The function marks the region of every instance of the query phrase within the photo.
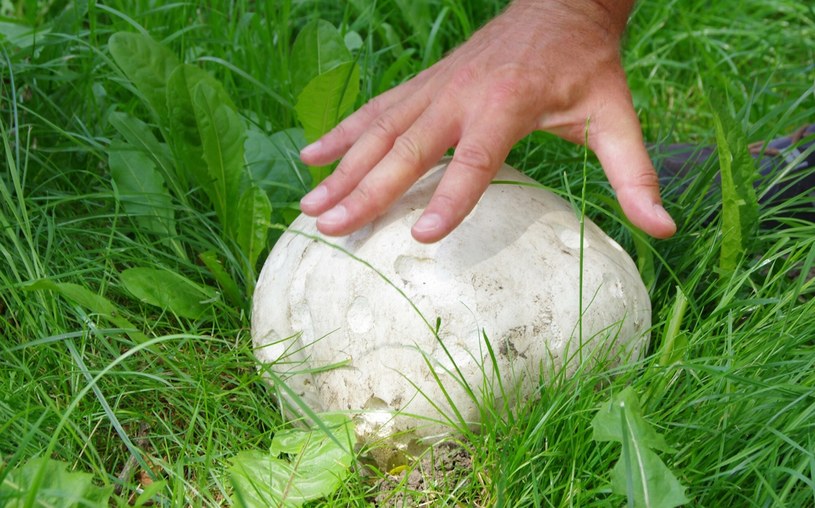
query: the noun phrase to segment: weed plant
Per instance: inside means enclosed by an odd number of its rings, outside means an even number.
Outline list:
[[[361,71],[358,104],[405,80],[447,53],[503,7],[503,1],[396,0],[332,2],[316,0],[200,0],[173,3],[139,0],[29,2],[0,1],[0,235],[0,485],[34,457],[49,457],[85,474],[118,505],[152,502],[164,506],[222,506],[233,500],[227,468],[239,451],[268,449],[272,436],[286,425],[256,367],[249,334],[250,293],[260,264],[245,257],[196,186],[175,188],[169,206],[175,228],[158,237],[112,186],[109,154],[119,134],[110,121],[112,112],[124,113],[160,129],[137,88],[122,74],[107,45],[112,34],[122,31],[148,34],[178,57],[217,78],[247,124],[268,136],[298,126],[291,57],[294,37],[315,18],[330,21],[351,44]],[[593,441],[591,424],[599,405],[629,386],[638,394],[645,418],[663,434],[671,450],[660,454],[695,506],[815,506],[815,224],[789,216],[791,210],[813,207],[811,195],[761,208],[758,228],[737,253],[733,269],[723,271],[719,259],[724,248],[720,193],[708,189],[717,161],[700,167],[696,179],[671,181],[665,188],[666,206],[680,226],[671,240],[652,241],[633,230],[621,219],[599,165],[579,148],[537,133],[517,144],[508,162],[563,193],[580,197],[585,170],[587,214],[634,255],[652,292],[653,326],[650,349],[639,362],[611,371],[596,370],[540,388],[539,396],[502,416],[487,417],[481,433],[463,438],[474,466],[456,482],[418,493],[401,486],[404,504],[467,506],[620,506],[626,498],[611,493],[610,473],[621,452],[619,443]],[[687,142],[715,145],[715,105],[735,118],[734,124],[750,141],[773,138],[815,118],[815,12],[807,1],[687,1],[641,2],[634,12],[624,44],[625,65],[646,138],[655,143]],[[194,286],[220,289],[205,311],[178,314],[144,302],[125,287],[121,274],[138,267],[173,272]],[[314,506],[366,506],[377,497],[377,481],[355,469],[339,488]],[[295,186],[283,211],[307,189]],[[272,216],[280,224],[291,219],[291,211]]]

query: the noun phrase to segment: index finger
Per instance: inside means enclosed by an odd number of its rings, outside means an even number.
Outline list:
[[[518,119],[513,115],[503,112],[494,116],[484,115],[492,121],[481,121],[473,124],[464,132],[455,150],[454,155],[428,205],[423,213],[412,228],[412,234],[415,239],[424,243],[431,243],[441,240],[457,227],[474,208],[500,168],[520,134],[518,132]]]

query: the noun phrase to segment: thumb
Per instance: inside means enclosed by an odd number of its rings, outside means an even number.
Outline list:
[[[589,125],[589,146],[596,154],[627,218],[636,226],[646,233],[657,238],[668,238],[676,232],[676,225],[662,205],[659,190],[658,178],[644,145],[639,121],[629,99],[616,101],[604,108],[602,117],[596,119],[597,129],[595,130]]]

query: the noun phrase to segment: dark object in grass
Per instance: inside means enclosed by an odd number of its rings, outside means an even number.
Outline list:
[[[790,135],[775,139],[767,143],[760,141],[749,145],[750,152],[756,160],[760,176],[753,182],[762,208],[781,205],[795,199],[799,199],[799,206],[782,206],[782,215],[815,222],[815,147],[815,124],[809,124],[798,129]],[[650,146],[661,187],[667,188],[666,197],[688,190],[701,168],[717,159],[715,147],[686,144]],[[720,185],[720,176],[717,171],[710,192],[716,192]],[[800,199],[807,195],[810,199]]]

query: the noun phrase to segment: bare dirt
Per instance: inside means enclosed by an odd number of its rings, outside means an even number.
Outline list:
[[[469,452],[457,443],[445,442],[434,446],[415,462],[404,467],[399,471],[392,474],[387,474],[376,482],[376,494],[373,500],[374,505],[380,507],[408,507],[433,506],[445,500],[447,493],[460,490],[464,483],[473,479],[473,462]]]

